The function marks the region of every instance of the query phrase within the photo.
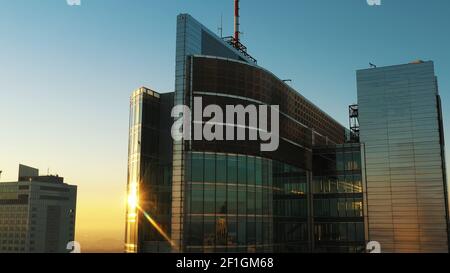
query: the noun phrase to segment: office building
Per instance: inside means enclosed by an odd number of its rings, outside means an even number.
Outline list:
[[[364,234],[362,208],[362,175],[359,145],[350,146],[346,144],[348,130],[268,70],[260,67],[238,40],[218,37],[188,14],[180,14],[177,19],[175,93],[160,94],[147,88],[141,88],[133,94],[131,100],[128,189],[129,201],[127,211],[126,252],[193,252],[197,253],[226,252],[313,252],[317,251],[360,252],[364,250]],[[170,129],[174,121],[170,116],[172,105],[186,105],[192,109],[194,98],[202,98],[204,106],[214,104],[224,109],[229,105],[279,105],[279,147],[275,152],[261,152],[261,141],[207,141],[203,139],[172,141]],[[316,202],[323,209],[331,209],[334,213],[314,215]],[[312,166],[314,160],[326,165],[326,170]],[[197,123],[205,123],[206,119],[192,121],[191,128]],[[333,158],[322,159],[328,153],[337,153]],[[340,232],[336,237],[335,227]],[[267,128],[273,128],[270,121]]]
[[[173,121],[170,112],[172,108],[174,98],[173,93],[165,94],[159,94],[145,87],[141,87],[132,94],[130,104],[130,114],[128,176],[128,192],[129,200],[127,208],[125,252],[137,252],[137,241],[140,241],[139,247],[142,252],[172,252],[168,242],[146,218],[151,215],[161,230],[170,234],[172,185],[171,181],[172,173],[172,140],[170,131]],[[146,211],[147,215],[143,215],[142,211]],[[143,210],[140,212],[137,206]]]
[[[381,243],[382,252],[419,252],[423,253],[438,252],[448,252],[448,207],[444,147],[444,136],[441,103],[433,62],[416,61],[408,64],[368,69],[357,71],[360,134],[361,142],[365,144],[367,186],[367,223],[369,239]]]
[[[77,187],[65,184],[63,177],[53,176],[39,176],[39,170],[22,165],[20,165],[18,182],[0,183],[0,253],[66,253],[70,251],[66,249],[68,243],[74,241],[75,231],[76,201]]]
[[[365,189],[364,164],[364,145],[357,143],[347,143],[339,145],[321,146],[315,147],[313,151],[313,184],[312,192],[314,232],[314,252],[325,253],[360,253],[364,252],[367,240],[364,222],[364,195]]]

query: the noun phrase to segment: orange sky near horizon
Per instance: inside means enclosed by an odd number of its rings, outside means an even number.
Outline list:
[[[79,191],[78,199],[77,214],[76,240],[80,243],[83,252],[123,252],[124,246],[125,214],[126,201],[125,186],[125,182],[122,190],[118,187],[114,189],[110,190],[106,193],[102,193],[101,186],[91,186],[92,190],[83,191]],[[117,202],[110,202],[114,200]]]

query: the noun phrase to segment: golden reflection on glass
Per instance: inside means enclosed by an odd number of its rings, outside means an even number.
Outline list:
[[[145,211],[137,204],[136,205],[137,209],[141,212],[142,212],[145,217],[150,224],[155,228],[171,246],[172,248],[177,249],[176,245],[167,234],[155,220]]]

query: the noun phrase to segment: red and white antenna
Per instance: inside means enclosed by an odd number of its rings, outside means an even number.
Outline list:
[[[240,8],[239,6],[240,0],[234,0],[235,5],[234,10],[235,8],[234,17],[234,36],[227,37],[223,38],[227,43],[235,48],[239,51],[249,59],[255,63],[258,61],[247,53],[247,48],[241,43],[240,38],[240,34],[242,34],[240,31]]]
[[[234,25],[234,39],[236,43],[239,43],[240,41],[240,24],[239,20],[240,18],[239,11],[240,13],[239,4],[239,0],[235,0],[235,8]]]

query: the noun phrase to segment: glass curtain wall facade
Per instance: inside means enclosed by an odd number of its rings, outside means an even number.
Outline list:
[[[314,229],[314,252],[351,253],[363,253],[365,250],[366,241],[364,221],[364,209],[363,205],[364,199],[364,164],[363,157],[364,146],[358,143],[317,147],[314,149],[313,166],[313,207]]]
[[[201,97],[204,105],[217,104],[223,109],[228,105],[280,105],[280,145],[276,152],[260,152],[260,141],[213,141],[193,140],[184,146],[187,152],[186,173],[187,192],[185,212],[188,217],[185,221],[185,251],[198,252],[311,252],[313,248],[313,225],[311,195],[313,146],[345,142],[345,129],[299,94],[269,72],[252,64],[226,58],[196,55],[188,58],[188,78],[191,84],[186,90],[186,102],[192,102],[192,97]],[[201,213],[201,203],[208,211]],[[217,240],[218,236],[222,236],[227,240]],[[219,228],[221,223],[225,228]]]
[[[307,172],[293,166],[265,158],[245,155],[213,153],[205,152],[192,152],[188,165],[189,172],[187,176],[189,194],[188,198],[186,227],[188,227],[185,244],[187,252],[228,252],[232,253],[297,252],[308,252],[307,188],[308,178]]]
[[[429,61],[357,71],[358,97],[361,140],[366,147],[368,224],[370,240],[379,241],[383,252],[448,252],[448,211],[447,190],[445,172],[444,143],[440,103],[436,77],[434,71],[434,63]]]
[[[252,61],[224,42],[216,35],[193,18],[188,14],[180,14],[177,18],[176,57],[175,88],[174,105],[190,105],[186,99],[186,90],[191,83],[187,75],[190,68],[187,64],[187,60],[189,56],[200,54],[230,58],[243,61]],[[185,194],[186,188],[185,177],[186,153],[184,145],[185,141],[173,141],[173,162],[172,205],[171,234],[172,240],[177,247],[174,251],[183,251],[184,218]]]
[[[171,252],[170,244],[160,232],[170,233],[170,229],[172,170],[172,161],[170,129],[172,122],[169,115],[173,104],[173,94],[159,94],[147,88],[143,87],[133,93],[130,103],[130,113],[128,179],[127,189],[128,193],[128,202],[126,214],[126,228],[125,251],[130,253],[139,252]],[[157,227],[151,223],[150,219],[157,223]]]

